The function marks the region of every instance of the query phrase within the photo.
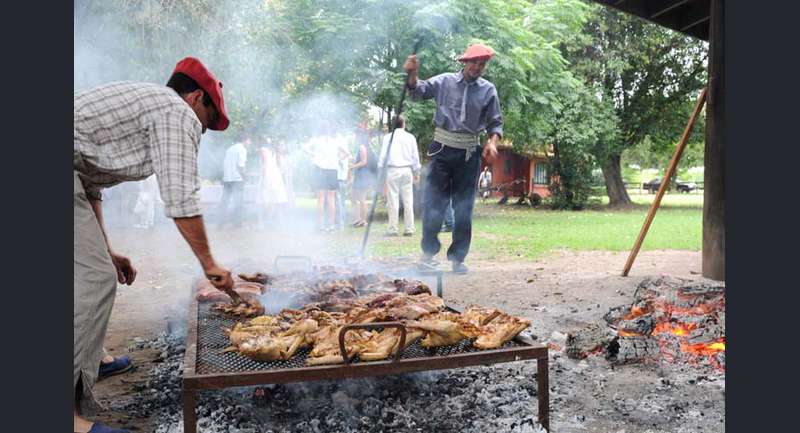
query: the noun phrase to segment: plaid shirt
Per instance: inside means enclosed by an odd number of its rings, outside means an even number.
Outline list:
[[[77,93],[74,98],[74,150],[73,167],[79,174],[89,198],[101,199],[100,190],[123,182],[145,179],[155,173],[167,216],[173,218],[200,215],[199,196],[200,184],[197,165],[198,149],[203,127],[193,110],[174,90],[162,85],[132,82],[114,82]]]

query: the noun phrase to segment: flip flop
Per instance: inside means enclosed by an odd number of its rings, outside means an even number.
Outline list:
[[[122,355],[124,356],[114,357],[114,361],[110,363],[104,364],[102,362],[99,369],[98,380],[102,380],[111,376],[127,372],[133,367],[129,357],[126,355]]]
[[[130,430],[113,428],[103,424],[98,423],[94,423],[88,433],[132,433]]]

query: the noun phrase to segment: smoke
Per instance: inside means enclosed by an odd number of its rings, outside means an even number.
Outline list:
[[[104,1],[79,0],[74,3],[74,92],[113,81],[126,80],[166,83],[176,62],[186,56],[197,56],[223,83],[226,106],[232,124],[226,132],[208,131],[201,140],[197,166],[202,183],[203,211],[215,260],[238,272],[271,271],[275,256],[285,254],[312,256],[316,262],[331,262],[357,250],[356,245],[338,243],[330,235],[317,232],[316,196],[311,187],[312,156],[303,150],[324,137],[336,136],[355,157],[356,125],[365,121],[372,107],[364,101],[380,90],[381,80],[387,80],[386,65],[397,69],[417,36],[444,38],[457,23],[448,9],[449,1],[322,2],[312,3],[308,10],[300,10],[287,3],[258,0],[234,0],[218,2],[182,0]],[[167,284],[191,285],[191,278],[200,276],[200,268],[156,199],[153,229],[116,233],[116,229],[133,227],[140,214],[135,211],[142,187],[133,182],[104,191],[108,225],[119,248],[132,250],[132,257],[156,253],[161,261],[156,265],[160,272],[175,272],[181,276]],[[253,140],[248,152],[243,230],[228,232],[217,227],[229,219],[219,205],[225,149],[246,135]],[[297,204],[276,206],[274,218],[266,218],[262,197],[260,147],[277,145],[285,151],[283,165],[291,174],[290,187],[298,198]],[[336,17],[317,33],[296,31],[316,22],[324,13]],[[366,76],[357,76],[355,65],[375,65],[374,74],[367,68]],[[265,304],[278,307],[294,300],[271,298]],[[354,71],[348,84],[338,83],[333,77],[348,77],[340,72]],[[403,40],[394,32],[412,27]],[[349,217],[345,224],[351,222],[350,203],[346,203]]]

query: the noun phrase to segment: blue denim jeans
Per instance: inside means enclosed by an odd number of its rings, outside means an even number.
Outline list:
[[[445,217],[446,211],[451,202],[454,216],[453,241],[447,251],[447,260],[462,262],[468,253],[471,242],[471,222],[477,187],[481,155],[481,147],[465,161],[466,150],[448,147],[434,141],[428,153],[431,157],[429,174],[426,178],[424,197],[423,233],[421,244],[424,255],[435,256],[442,246],[438,238]]]
[[[448,228],[448,229],[452,230],[454,225],[454,211],[452,203],[452,199],[448,202],[448,206],[445,211],[444,220],[444,227]]]

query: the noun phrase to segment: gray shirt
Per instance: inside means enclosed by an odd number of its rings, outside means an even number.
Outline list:
[[[461,71],[454,73],[444,73],[425,80],[418,80],[415,88],[408,90],[413,99],[427,99],[434,98],[436,102],[436,110],[434,116],[434,124],[439,127],[451,132],[468,133],[476,135],[485,130],[490,135],[495,133],[502,137],[502,129],[503,121],[496,89],[492,83],[480,77],[471,83],[464,79],[463,73]],[[462,108],[465,112],[462,116]]]

